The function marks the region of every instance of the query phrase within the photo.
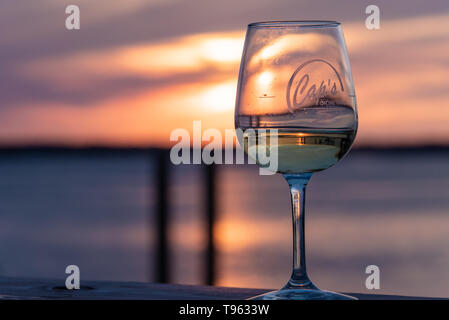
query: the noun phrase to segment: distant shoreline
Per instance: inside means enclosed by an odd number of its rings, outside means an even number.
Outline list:
[[[95,146],[75,146],[53,145],[22,145],[18,146],[0,146],[0,156],[13,155],[92,155],[132,155],[151,154],[165,150],[169,150],[169,148],[155,147],[123,147],[119,146],[115,147],[111,146],[103,146],[99,145]],[[424,145],[420,146],[391,146],[386,147],[372,146],[354,146],[349,153],[383,153],[387,154],[400,153],[419,153],[423,152],[442,153],[449,153],[449,145],[445,146],[437,145]]]

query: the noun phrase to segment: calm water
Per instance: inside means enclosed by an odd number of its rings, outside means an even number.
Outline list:
[[[381,268],[381,293],[436,296],[449,296],[449,152],[429,152],[419,151],[399,153],[355,151],[334,167],[313,177],[308,188],[306,226],[308,270],[316,285],[330,290],[368,292],[365,288],[365,266],[375,264]],[[154,174],[150,159],[142,154],[125,156],[41,155],[1,156],[0,164],[0,275],[63,278],[65,267],[71,263],[80,266],[82,279],[152,281],[154,191],[151,183]],[[291,261],[291,224],[288,189],[281,176],[259,176],[256,166],[219,166],[219,214],[216,230],[218,249],[218,285],[275,288],[282,286],[289,276]],[[200,182],[202,173],[199,166],[175,166],[171,177],[171,210],[172,282],[200,284],[203,274],[201,259],[203,239],[202,203],[204,190]]]

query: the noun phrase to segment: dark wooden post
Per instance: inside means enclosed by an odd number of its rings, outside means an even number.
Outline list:
[[[211,164],[206,166],[206,181],[205,185],[206,189],[206,223],[207,227],[206,234],[207,239],[206,256],[206,284],[213,285],[215,281],[215,252],[214,237],[213,228],[215,223],[216,205],[216,201],[215,197],[216,193],[216,185],[215,181],[216,173],[216,168],[215,164]]]
[[[157,230],[156,249],[156,253],[155,257],[156,259],[155,278],[156,282],[165,283],[169,282],[168,267],[169,269],[168,244],[168,233],[167,229],[168,225],[168,171],[169,163],[168,150],[162,149],[158,149],[157,152],[156,185],[156,199],[157,203],[156,208],[156,226]]]

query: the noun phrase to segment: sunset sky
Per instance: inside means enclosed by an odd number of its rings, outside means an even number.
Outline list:
[[[170,132],[177,128],[192,129],[192,120],[202,120],[203,128],[233,128],[235,92],[242,48],[247,24],[254,21],[275,20],[327,19],[342,22],[353,73],[359,113],[358,145],[390,145],[445,144],[449,141],[449,6],[448,0],[410,1],[325,1],[311,0],[281,1],[253,0],[246,1],[166,0],[75,1],[45,0],[26,1],[2,0],[0,7],[0,144],[37,144],[56,143],[82,145],[96,144],[117,145],[169,145]],[[69,31],[65,29],[65,6],[76,3],[81,9],[81,29]],[[381,29],[373,32],[365,28],[365,7],[370,4],[379,5],[381,12]]]

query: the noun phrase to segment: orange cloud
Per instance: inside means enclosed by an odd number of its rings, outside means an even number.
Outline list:
[[[24,78],[49,87],[58,92],[67,92],[81,96],[87,92],[95,92],[105,82],[123,78],[130,88],[121,91],[120,83],[109,90],[103,90],[99,98],[81,102],[72,101],[58,102],[38,101],[0,110],[0,141],[5,142],[31,142],[53,141],[69,143],[97,143],[143,145],[168,145],[171,130],[178,128],[191,129],[193,120],[203,120],[203,129],[212,127],[220,129],[233,128],[233,112],[239,64],[244,36],[243,30],[191,35],[158,42],[121,47],[114,49],[79,52],[24,64],[19,71]],[[357,24],[347,24],[343,26],[352,64],[360,119],[357,143],[383,144],[447,143],[449,136],[449,108],[449,75],[446,71],[449,52],[449,14],[382,22],[380,31],[369,31]],[[133,87],[132,77],[146,80],[138,87]],[[267,75],[260,82],[270,81]]]

